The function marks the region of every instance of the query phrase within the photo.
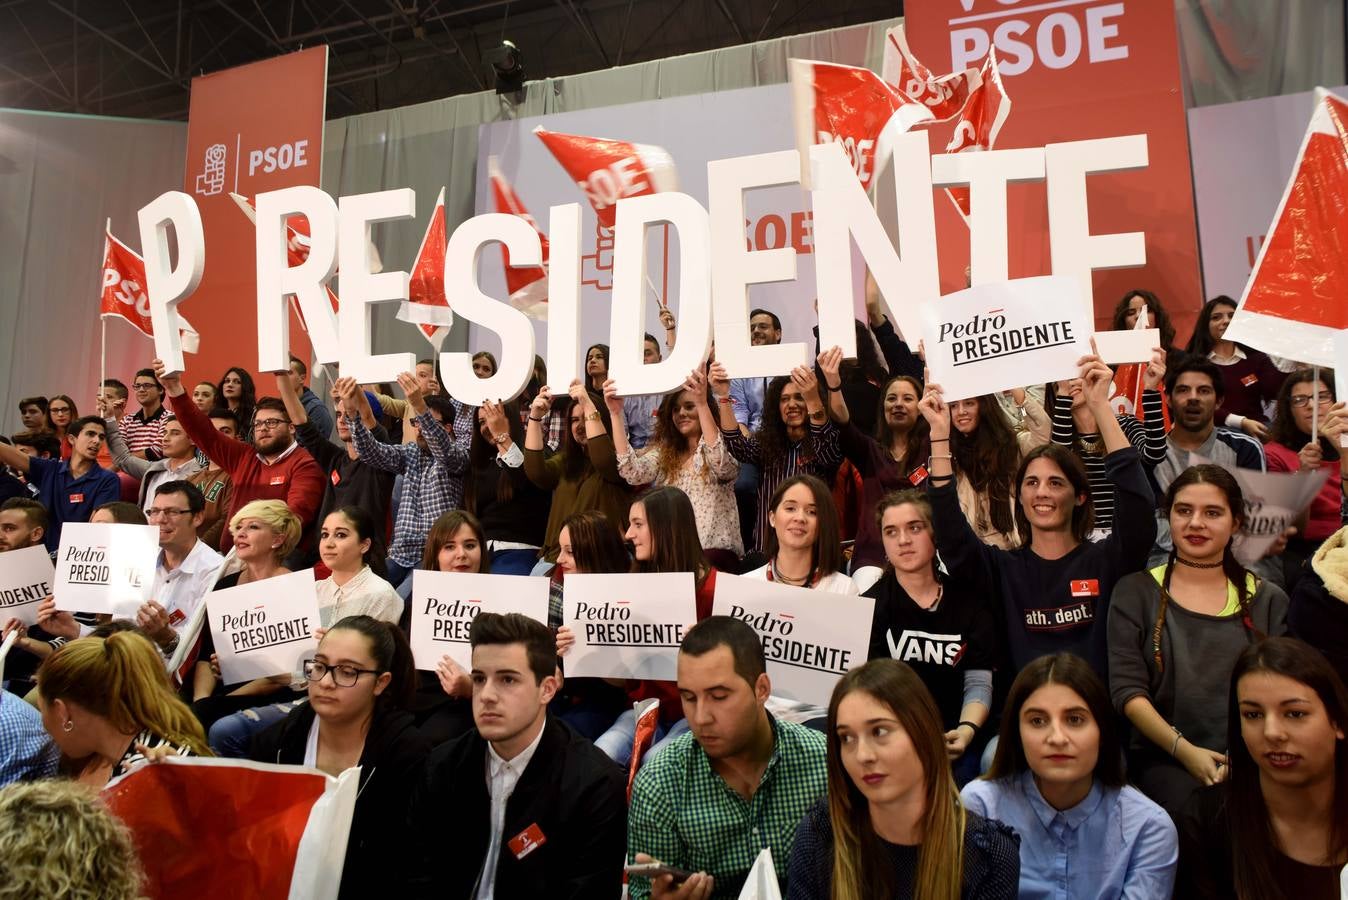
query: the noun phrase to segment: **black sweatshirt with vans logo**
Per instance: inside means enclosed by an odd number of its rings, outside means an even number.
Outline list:
[[[948,571],[968,571],[967,567],[978,567],[990,576],[998,591],[1006,626],[1006,641],[1014,671],[1043,655],[1069,651],[1087,660],[1101,677],[1107,679],[1107,615],[1110,596],[1117,581],[1125,575],[1144,569],[1155,535],[1155,500],[1136,450],[1130,447],[1109,453],[1104,460],[1106,476],[1115,489],[1114,529],[1108,538],[1097,543],[1084,542],[1058,560],[1043,559],[1027,546],[1008,551],[982,543],[971,529],[961,509],[953,480],[930,488],[937,546]]]

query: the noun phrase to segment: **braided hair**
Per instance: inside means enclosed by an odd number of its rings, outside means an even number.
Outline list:
[[[1245,519],[1243,494],[1238,482],[1226,469],[1214,464],[1203,464],[1189,467],[1169,485],[1161,504],[1168,517],[1180,491],[1192,485],[1207,484],[1214,486],[1223,493],[1238,527]],[[1233,551],[1234,538],[1224,546],[1221,566],[1228,582],[1235,586],[1241,621],[1251,641],[1261,640],[1266,636],[1254,626],[1251,611],[1253,595],[1250,585],[1250,573],[1236,558]],[[1173,547],[1168,557],[1160,587],[1160,599],[1157,616],[1152,629],[1152,653],[1158,672],[1163,672],[1162,637],[1170,598],[1170,585],[1177,554]]]

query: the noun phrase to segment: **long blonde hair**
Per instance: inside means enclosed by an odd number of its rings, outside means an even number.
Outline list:
[[[921,823],[922,844],[919,851],[914,900],[959,900],[963,882],[965,812],[950,768],[939,711],[927,687],[910,667],[893,659],[876,659],[848,672],[835,687],[828,710],[828,804],[833,836],[833,873],[830,900],[869,900],[896,895],[895,873],[882,844],[871,823],[866,799],[844,769],[837,727],[838,707],[848,693],[864,692],[890,708],[909,737],[924,773],[926,800]]]
[[[66,644],[45,660],[37,675],[39,693],[46,704],[56,700],[72,701],[106,720],[121,733],[138,733],[145,730],[177,746],[190,748],[196,755],[211,756],[201,724],[188,707],[173,692],[160,654],[146,638],[136,632],[116,632],[106,638],[84,637]]]

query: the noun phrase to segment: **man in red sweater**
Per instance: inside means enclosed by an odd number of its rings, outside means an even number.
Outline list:
[[[310,454],[295,442],[294,428],[281,400],[263,397],[256,405],[252,425],[255,443],[251,445],[220,433],[184,390],[179,375],[165,375],[162,361],[155,359],[154,368],[167,393],[169,404],[191,440],[220,468],[229,473],[233,482],[233,494],[226,516],[226,523],[248,502],[259,499],[280,499],[301,519],[306,535],[311,532],[322,500],[325,484],[323,472]],[[233,543],[233,536],[227,526],[221,533],[220,550],[226,553]]]

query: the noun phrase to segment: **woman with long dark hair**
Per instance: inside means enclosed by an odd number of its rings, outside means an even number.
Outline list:
[[[741,466],[728,449],[713,415],[706,377],[700,369],[692,371],[681,389],[666,395],[657,410],[657,420],[652,439],[644,449],[638,452],[629,445],[622,415],[624,399],[617,396],[615,382],[606,381],[604,398],[615,425],[613,437],[618,459],[618,470],[630,485],[674,486],[686,494],[693,507],[699,540],[707,558],[720,568],[733,567],[744,552],[734,488]]]
[[[1043,900],[1066,895],[1074,900],[1126,900],[1130,898],[1170,898],[1173,887],[1178,854],[1176,829],[1167,813],[1126,782],[1120,736],[1106,686],[1085,661],[1069,653],[1037,658],[1019,673],[1010,689],[1004,709],[995,757],[985,778],[968,784],[961,793],[967,809],[1012,827],[1020,837],[1020,899]]]
[[[873,660],[848,672],[835,686],[828,709],[828,796],[805,817],[797,830],[790,857],[787,900],[861,900],[908,897],[936,900],[1015,898],[1020,868],[1016,836],[1009,828],[965,809],[950,771],[940,715],[929,692],[911,668],[893,659]]]
[[[513,400],[504,404],[487,401],[476,412],[478,426],[473,432],[469,448],[470,471],[466,478],[465,507],[475,515],[485,531],[492,570],[498,574],[528,575],[536,563],[545,537],[551,497],[528,479],[523,464],[523,435],[518,408]]]
[[[882,497],[891,492],[922,485],[926,480],[925,465],[931,449],[927,439],[929,427],[917,408],[923,389],[918,379],[907,375],[892,377],[882,386],[873,435],[865,433],[854,423],[843,391],[839,390],[841,353],[820,355],[820,363],[828,393],[830,411],[839,431],[839,442],[842,452],[861,476],[860,514],[851,559],[851,573],[859,582],[878,578],[886,560],[886,554],[876,522],[870,514]]]
[[[585,356],[585,382],[587,390],[602,395],[604,382],[608,380],[609,364],[609,345],[601,343],[597,343],[587,348]]]
[[[396,625],[361,614],[340,619],[325,633],[313,657],[302,664],[309,699],[278,722],[253,737],[249,756],[259,762],[307,766],[336,776],[354,766],[359,766],[359,784],[342,873],[339,897],[368,897],[386,882],[388,860],[399,854],[409,838],[405,813],[422,764],[431,747],[406,710],[413,688],[413,662],[406,638]]]
[[[1303,573],[1303,568],[1318,547],[1341,527],[1342,478],[1339,437],[1348,427],[1348,411],[1343,403],[1335,403],[1334,372],[1319,369],[1320,379],[1316,381],[1314,369],[1302,369],[1288,375],[1279,391],[1268,441],[1264,447],[1268,471],[1311,473],[1327,469],[1330,475],[1312,502],[1305,522],[1299,524],[1297,534],[1290,538],[1281,557],[1284,587],[1290,595]],[[1313,418],[1319,434],[1311,435]]]
[[[632,491],[620,472],[616,450],[618,437],[610,418],[610,411],[599,398],[587,391],[578,379],[570,385],[568,424],[559,453],[545,454],[545,428],[554,400],[548,388],[543,385],[529,406],[524,447],[524,471],[530,482],[541,490],[551,492],[552,498],[541,558],[548,562],[556,562],[560,533],[564,521],[574,513],[591,509],[603,512],[615,528],[615,537],[626,529],[626,515],[632,499]]]
[[[949,405],[952,428],[945,442],[932,441],[932,456],[948,452],[952,457],[960,505],[981,541],[1003,549],[1014,547],[1024,538],[1017,532],[1015,475],[1024,455],[1034,448],[1049,443],[1050,423],[1041,406],[1026,394],[1018,404],[1025,414],[1026,430],[1014,430],[997,399],[989,394],[954,402]]]
[[[1124,294],[1117,303],[1112,315],[1112,330],[1131,330],[1135,328],[1137,320],[1143,309],[1147,312],[1146,328],[1159,330],[1161,348],[1168,358],[1172,355],[1184,352],[1175,345],[1176,331],[1171,319],[1159,297],[1151,290],[1135,289]]]
[[[730,396],[730,380],[722,364],[713,362],[710,373],[712,392],[717,401],[721,433],[732,455],[741,462],[756,466],[760,474],[753,549],[763,549],[770,533],[768,501],[782,481],[797,474],[811,474],[829,481],[842,457],[837,438],[837,429],[824,410],[817,380],[812,367],[797,366],[789,377],[783,376],[772,379],[765,392],[761,425],[752,435],[743,434],[735,417]]]
[[[1113,526],[1114,491],[1105,474],[1103,444],[1097,419],[1086,402],[1083,383],[1079,377],[1046,385],[1046,402],[1052,413],[1052,442],[1072,450],[1081,460],[1086,470],[1093,500],[1096,536],[1106,535]],[[1145,470],[1149,472],[1166,458],[1168,448],[1163,396],[1159,388],[1165,377],[1165,353],[1156,347],[1151,362],[1144,368],[1140,408],[1133,414],[1116,414],[1116,419],[1131,443],[1138,451]]]
[[[691,572],[694,578],[696,617],[699,622],[711,614],[717,571],[706,559],[697,537],[695,516],[689,498],[677,488],[666,486],[651,491],[632,503],[626,537],[632,548],[632,572]],[[625,685],[630,703],[611,728],[595,741],[595,745],[620,764],[626,766],[631,759],[637,718],[630,704],[649,698],[659,698],[660,718],[653,743],[643,759],[658,751],[664,741],[671,740],[688,729],[676,683],[671,681],[629,680]]]
[[[236,415],[239,429],[238,439],[251,442],[253,412],[257,401],[255,384],[250,373],[241,367],[234,366],[227,369],[216,386],[217,401]]]
[[[1273,402],[1284,379],[1283,374],[1262,351],[1225,339],[1224,335],[1238,305],[1231,297],[1223,295],[1209,300],[1201,309],[1187,348],[1188,352],[1210,360],[1221,369],[1224,392],[1216,411],[1216,424],[1240,430],[1262,441],[1268,439],[1267,418],[1264,409],[1265,404]]]
[[[73,444],[65,438],[71,425],[80,418],[76,405],[72,398],[64,394],[57,394],[50,399],[47,411],[47,419],[52,432],[60,443],[61,449],[61,459],[68,460],[73,452]]]
[[[976,566],[997,585],[1011,663],[1017,670],[1045,653],[1073,652],[1087,660],[1102,678],[1108,670],[1105,620],[1111,594],[1119,578],[1143,568],[1155,537],[1155,498],[1140,461],[1111,411],[1108,399],[1113,372],[1095,355],[1081,359],[1085,396],[1100,425],[1107,475],[1115,489],[1115,528],[1106,540],[1089,542],[1094,507],[1085,470],[1074,453],[1052,443],[1028,452],[1015,475],[1018,503],[1015,513],[1022,545],[1007,551],[981,542],[961,509],[955,489],[950,454],[942,449],[951,432],[950,409],[937,384],[928,384],[920,408],[930,425],[933,449],[929,482],[938,551],[948,572],[972,572]]]
[[[1236,558],[1232,546],[1245,516],[1242,491],[1232,475],[1217,465],[1198,465],[1185,470],[1169,486],[1162,503],[1174,536],[1174,547],[1165,565],[1123,577],[1115,588],[1108,619],[1110,688],[1115,706],[1135,728],[1130,756],[1133,783],[1174,816],[1198,787],[1219,782],[1227,776],[1225,681],[1230,666],[1247,644],[1286,631],[1287,596],[1278,586],[1255,577]]]
[[[770,529],[765,549],[768,563],[757,569],[744,573],[745,577],[846,595],[857,595],[857,585],[842,570],[844,565],[839,538],[840,528],[838,513],[830,491],[821,480],[811,475],[796,475],[781,482],[767,502]]]
[[[612,522],[600,511],[590,510],[575,513],[567,518],[560,531],[557,560],[549,579],[549,608],[548,625],[557,631],[558,655],[563,658],[574,642],[570,627],[562,626],[565,579],[574,574],[606,574],[630,571],[632,561]],[[594,740],[607,731],[629,706],[625,681],[597,678],[566,678],[560,686],[549,709],[590,740]]]
[[[947,749],[957,782],[961,786],[977,775],[980,755],[988,737],[981,733],[992,707],[993,673],[999,651],[994,612],[988,598],[992,596],[991,586],[979,570],[942,572],[937,564],[931,505],[925,493],[911,488],[886,495],[877,505],[874,514],[887,556],[886,566],[880,578],[863,594],[875,600],[869,655],[871,659],[891,657],[911,665],[933,695],[942,718]]]
[[[1230,675],[1227,744],[1230,755],[1230,775],[1224,783],[1197,792],[1178,821],[1181,843],[1177,897],[1222,900],[1338,900],[1342,873],[1348,857],[1348,689],[1314,648],[1291,638],[1270,638],[1243,649]]]

